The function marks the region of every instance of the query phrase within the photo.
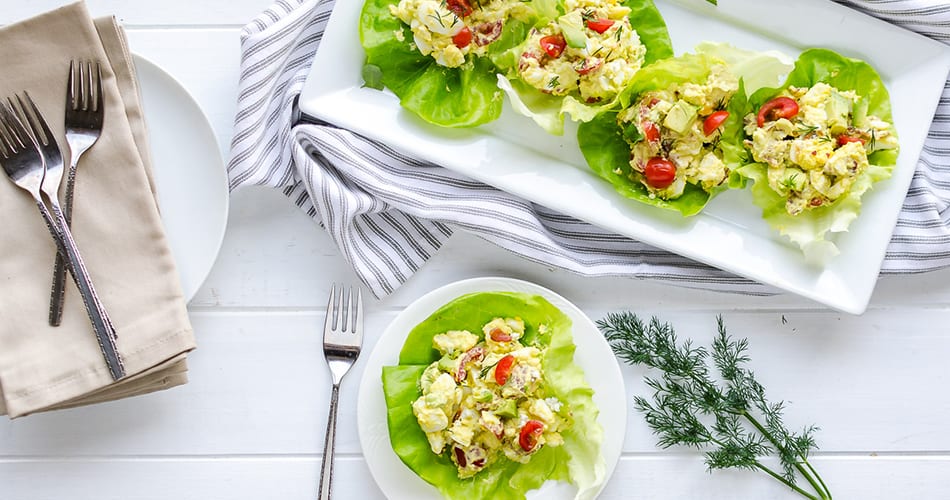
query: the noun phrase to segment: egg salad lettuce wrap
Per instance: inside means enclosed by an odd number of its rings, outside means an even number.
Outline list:
[[[579,125],[577,139],[589,167],[624,196],[658,207],[675,210],[686,216],[698,214],[714,194],[729,187],[742,186],[742,178],[732,173],[743,164],[743,121],[747,108],[746,91],[774,85],[783,79],[792,66],[790,60],[778,52],[751,52],[724,44],[702,43],[693,53],[663,60],[640,70],[618,99],[618,107],[601,112],[590,121]]]
[[[537,17],[530,3],[515,0],[366,0],[361,13],[359,30],[361,42],[367,57],[366,63],[379,77],[380,83],[398,95],[402,106],[430,123],[448,127],[473,127],[496,119],[501,113],[503,97],[497,88],[495,74],[498,70],[490,58],[521,42]]]
[[[563,133],[564,116],[569,115],[574,121],[588,121],[601,111],[614,105],[620,93],[642,67],[673,55],[672,46],[664,20],[651,0],[534,0],[540,18],[523,42],[497,58],[510,70],[504,75],[498,74],[498,86],[507,93],[514,109],[531,118],[548,133],[559,135]]]
[[[570,318],[540,296],[509,292],[487,292],[464,295],[440,308],[410,332],[395,366],[383,367],[382,381],[388,412],[387,418],[393,450],[408,467],[450,499],[524,499],[527,492],[549,480],[568,481],[578,488],[577,498],[592,498],[599,490],[605,478],[605,466],[600,449],[604,433],[597,421],[598,412],[581,368],[573,362],[574,350]],[[446,427],[444,408],[446,404],[453,423]]]
[[[751,95],[746,123],[750,164],[738,169],[739,174],[754,181],[752,188],[753,201],[763,210],[763,217],[771,226],[800,246],[807,261],[820,265],[839,253],[837,247],[825,238],[830,233],[845,231],[860,212],[862,195],[876,182],[888,178],[896,162],[899,145],[893,123],[888,92],[878,73],[866,62],[845,57],[827,49],[811,49],[802,53],[784,84],[777,88],[763,88]]]

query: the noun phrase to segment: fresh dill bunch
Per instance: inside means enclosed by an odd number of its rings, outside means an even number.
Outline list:
[[[817,447],[814,438],[817,427],[809,426],[798,432],[790,432],[783,423],[784,402],[770,403],[766,398],[764,388],[746,366],[749,362],[747,339],[736,340],[728,336],[721,316],[717,318],[718,332],[710,350],[686,340],[680,343],[671,325],[652,318],[648,325],[632,312],[611,313],[597,322],[616,355],[626,363],[643,365],[660,371],[659,377],[646,377],[645,382],[653,391],[652,398],[634,397],[634,405],[658,437],[658,447],[667,448],[678,445],[692,447],[705,453],[705,462],[709,470],[733,468],[760,470],[810,500],[831,500],[830,491],[808,461],[809,452]],[[774,455],[783,468],[778,472],[762,463],[761,458]],[[808,486],[798,484],[800,476],[807,481]]]

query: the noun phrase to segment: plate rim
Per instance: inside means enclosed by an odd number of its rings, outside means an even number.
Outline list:
[[[201,119],[199,125],[208,133],[209,137],[214,138],[213,147],[209,147],[209,151],[214,150],[215,165],[207,167],[221,172],[223,181],[223,196],[219,201],[219,213],[225,223],[216,229],[213,238],[213,253],[204,256],[208,259],[207,267],[200,272],[200,279],[196,279],[194,289],[189,292],[182,287],[182,291],[186,304],[194,299],[203,287],[216,263],[221,251],[226,233],[230,214],[230,193],[225,160],[218,147],[215,131],[210,119],[205,110],[182,82],[152,59],[135,51],[130,51],[131,63],[135,71],[136,79],[149,141],[150,154],[154,155],[152,147],[152,136],[154,127],[149,126],[148,109],[145,105],[145,97],[141,90],[141,79],[138,65],[143,64],[166,79],[181,93]],[[161,214],[163,188],[156,176],[157,203]],[[173,254],[180,281],[182,276],[177,256]],[[168,237],[167,226],[163,217],[163,229]],[[162,167],[158,164],[154,164],[153,171]]]
[[[440,157],[433,146],[454,146],[458,157],[472,157],[488,145],[494,147],[500,142],[516,153],[524,152],[483,130],[474,129],[466,136],[451,130],[442,135],[419,138],[413,132],[424,129],[387,94],[376,92],[379,97],[341,80],[340,74],[351,72],[337,67],[336,76],[328,76],[320,69],[334,60],[339,67],[340,56],[328,50],[345,50],[343,59],[348,61],[355,30],[346,25],[352,16],[359,16],[359,6],[335,8],[301,96],[300,105],[302,110],[324,120],[397,146],[417,156],[519,196],[604,228],[747,278],[802,296],[838,310],[853,314],[863,314],[873,293],[894,225],[889,223],[886,238],[881,231],[872,231],[873,243],[863,243],[864,237],[839,236],[838,241],[855,249],[858,244],[865,250],[859,258],[847,259],[844,253],[822,268],[807,265],[799,252],[773,229],[749,231],[732,222],[727,228],[713,215],[669,225],[654,207],[650,217],[640,217],[645,211],[604,186],[593,186],[587,191],[605,199],[596,208],[613,212],[602,218],[592,207],[567,209],[540,194],[511,188],[512,179],[519,176],[531,180],[524,172],[482,174],[484,164],[463,165],[460,161]],[[877,27],[891,34],[902,33],[904,42],[918,45],[933,54],[925,71],[933,98],[934,110],[950,66],[950,48],[906,29],[827,0],[810,0],[795,8],[828,9],[833,18]],[[912,180],[927,131],[910,130],[909,123],[902,123],[902,158],[888,184],[876,188],[862,207],[862,212],[874,212],[878,222],[897,222],[903,196],[896,202],[895,190],[904,196]],[[367,125],[333,112],[333,106],[341,101],[352,108],[351,116],[385,115],[386,122],[398,125],[408,123],[414,128],[394,132]],[[735,12],[724,13],[725,0],[717,7],[698,2],[685,5],[683,0],[662,0],[657,6],[682,9],[700,15],[735,16]],[[706,252],[702,240],[722,233],[732,239],[713,252]],[[754,32],[746,25],[732,23],[734,28],[764,37],[776,43],[787,40],[790,35]],[[571,183],[590,183],[591,177],[559,172],[569,177],[565,182],[548,184],[559,188]],[[734,10],[747,4],[761,7],[751,0],[728,0]],[[773,265],[774,259],[784,259],[790,256],[795,260],[790,265]],[[860,218],[851,229],[869,230]],[[940,84],[928,80],[935,73],[942,74]],[[805,40],[798,40],[796,51],[810,44]],[[875,66],[893,64],[893,56],[885,62],[872,62]],[[393,103],[397,109],[391,110],[378,106]],[[884,207],[872,200],[885,197]],[[735,264],[735,252],[745,257]],[[765,8],[786,3],[772,1]],[[562,165],[580,171],[579,165]],[[889,90],[893,91],[895,81],[889,81]],[[907,147],[911,138],[914,147]]]
[[[390,321],[373,347],[361,376],[357,398],[357,427],[361,450],[368,469],[376,484],[387,498],[393,498],[393,493],[385,490],[380,482],[381,467],[388,467],[394,458],[406,478],[412,478],[419,491],[428,491],[435,498],[441,498],[434,486],[426,482],[405,466],[392,449],[386,419],[369,410],[371,405],[381,403],[384,409],[386,403],[372,398],[382,398],[382,385],[378,378],[387,362],[395,362],[400,349],[413,326],[450,301],[467,293],[494,291],[514,291],[537,294],[548,300],[571,318],[573,341],[576,348],[575,357],[581,352],[584,358],[595,358],[607,352],[612,363],[597,363],[597,371],[608,384],[603,384],[598,390],[590,380],[590,366],[580,365],[585,374],[585,379],[595,392],[594,396],[598,409],[598,422],[604,430],[605,438],[600,448],[604,467],[604,478],[591,498],[596,497],[606,486],[622,456],[623,438],[626,434],[628,417],[626,404],[606,404],[622,394],[621,402],[627,400],[626,385],[620,366],[603,336],[594,335],[600,342],[582,343],[577,340],[577,328],[580,323],[599,333],[593,321],[575,304],[559,294],[541,285],[521,279],[499,276],[484,276],[455,281],[431,290],[411,302]],[[375,452],[378,448],[371,448],[369,430],[372,425],[381,425],[387,429],[385,433],[385,448],[391,454],[383,461]],[[574,487],[562,482],[547,481],[540,489],[528,491],[528,498],[537,498],[543,493],[577,491]],[[608,431],[621,433],[621,437],[613,440],[606,438]],[[604,424],[604,420],[616,427],[610,429]],[[386,347],[392,347],[393,351],[383,352]],[[410,325],[398,331],[403,323]]]

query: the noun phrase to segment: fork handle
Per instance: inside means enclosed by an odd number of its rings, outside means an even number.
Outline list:
[[[331,496],[331,487],[333,471],[334,452],[337,414],[339,395],[339,384],[334,384],[332,388],[325,443],[322,464],[322,468],[319,486],[319,500],[329,500]]]
[[[66,274],[65,263],[62,253],[57,253],[55,257],[54,269],[53,273],[49,309],[49,325],[58,327],[61,323],[65,297]],[[74,155],[68,168],[65,197],[63,212],[66,226],[71,226],[71,217],[74,194],[74,188],[78,162],[78,158]]]
[[[56,217],[55,223],[49,211],[41,200],[37,200],[37,204],[47,223],[49,229],[55,240],[60,253],[64,254],[75,283],[79,291],[96,335],[100,348],[113,380],[119,380],[125,376],[125,369],[116,345],[116,336],[114,327],[99,298],[61,210],[54,210]]]

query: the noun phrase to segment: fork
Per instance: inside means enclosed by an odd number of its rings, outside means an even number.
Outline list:
[[[52,137],[38,109],[27,94],[26,100],[30,105],[29,111],[23,104],[23,100],[17,97],[18,108],[11,98],[5,103],[0,102],[0,161],[5,172],[16,185],[30,193],[41,213],[51,234],[56,242],[59,252],[65,255],[95,332],[101,350],[113,380],[117,380],[125,376],[123,363],[116,346],[114,329],[92,283],[87,270],[58,204],[54,204],[54,215],[50,214],[42,198],[46,164],[35,136],[41,131],[45,131],[48,137]],[[26,125],[34,130],[33,135],[27,130]],[[23,116],[23,122],[16,114]]]
[[[340,382],[360,355],[363,335],[363,306],[361,291],[357,291],[356,303],[354,304],[352,287],[347,294],[341,285],[339,297],[336,296],[336,285],[332,285],[330,292],[324,330],[324,355],[332,376],[333,381],[319,489],[319,500],[329,500],[332,480],[337,412]]]
[[[70,69],[68,78],[65,119],[65,133],[70,152],[70,164],[67,177],[64,212],[66,223],[71,224],[72,209],[77,166],[80,158],[98,139],[102,130],[104,114],[101,80],[101,67],[97,61],[94,74],[91,62],[79,62],[74,60],[70,62]],[[54,270],[50,301],[49,320],[51,325],[58,326],[61,321],[65,295],[65,274],[64,263],[61,255],[57,255]],[[54,193],[49,199],[53,199],[58,195]]]

